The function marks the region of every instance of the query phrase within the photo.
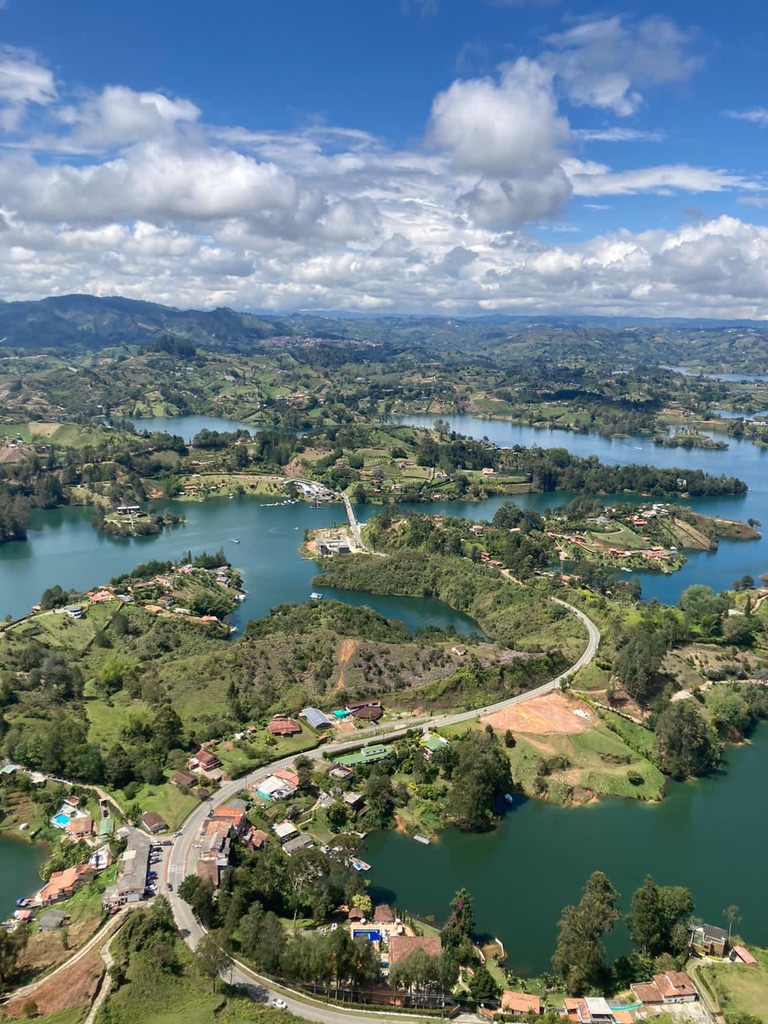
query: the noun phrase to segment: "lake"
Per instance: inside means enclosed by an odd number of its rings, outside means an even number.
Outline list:
[[[49,855],[49,850],[47,846],[30,844],[23,840],[0,835],[0,922],[12,915],[18,898],[30,895],[38,890],[42,884],[39,874],[40,868]]]
[[[660,805],[610,798],[585,807],[563,808],[524,798],[491,833],[476,835],[449,830],[427,848],[397,832],[379,832],[367,837],[363,857],[373,866],[369,874],[375,898],[418,915],[433,915],[441,925],[448,917],[450,900],[458,889],[466,887],[474,898],[478,927],[502,939],[508,954],[507,967],[525,975],[550,970],[559,914],[564,906],[577,902],[590,872],[601,869],[622,895],[623,909],[649,872],[659,884],[687,886],[694,894],[697,916],[725,928],[722,910],[731,903],[741,907],[742,923],[736,928],[753,943],[768,945],[768,887],[764,884],[765,850],[768,843],[768,789],[762,782],[768,775],[768,723],[760,726],[753,743],[727,751],[727,772],[694,782],[668,784],[668,795]],[[624,925],[619,925],[609,940],[609,953],[614,956],[628,952],[629,942]]]

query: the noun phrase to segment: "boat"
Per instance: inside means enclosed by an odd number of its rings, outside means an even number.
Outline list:
[[[317,601],[322,601],[323,597],[322,593],[316,592],[312,592],[310,595],[310,600]]]
[[[509,793],[504,794],[504,799],[506,803],[510,805],[514,804],[515,800],[515,795]]]
[[[357,871],[366,871],[370,869],[371,865],[359,859],[355,859],[351,861],[351,866]]]
[[[240,540],[236,538],[233,538],[232,537],[231,542],[235,544],[239,544],[240,542]]]
[[[420,843],[423,845],[430,845],[431,843],[430,839],[421,835],[414,835],[413,838],[416,842]]]

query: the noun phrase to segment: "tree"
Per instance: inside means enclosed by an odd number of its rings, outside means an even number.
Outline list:
[[[238,929],[242,953],[260,969],[272,974],[278,971],[286,945],[286,935],[280,919],[271,911],[265,913],[262,906],[258,901],[250,906],[248,913],[240,918]]]
[[[366,918],[371,918],[373,911],[373,903],[369,893],[359,893],[352,896],[352,906],[361,910],[364,914]]]
[[[495,798],[513,787],[508,757],[493,735],[482,732],[471,731],[451,744],[457,754],[457,760],[452,772],[453,783],[448,800],[448,812],[459,828],[468,831],[480,831],[490,827],[494,813]]]
[[[321,851],[311,848],[298,850],[291,858],[288,866],[287,879],[289,902],[294,912],[293,919],[294,932],[299,909],[311,907],[317,894],[316,890],[320,882],[326,874],[329,866],[327,858]]]
[[[618,908],[619,895],[602,872],[596,871],[589,877],[579,904],[565,907],[559,922],[559,931],[556,950],[553,959],[554,968],[564,979],[569,990],[578,996],[598,982],[604,969],[603,960],[605,953],[603,935],[611,930],[621,914]]]
[[[9,933],[6,929],[0,929],[0,991],[4,990],[15,973],[18,956],[26,944],[28,937],[27,927],[22,926]]]
[[[178,886],[178,896],[188,903],[203,925],[210,926],[215,919],[216,910],[214,900],[214,887],[212,881],[201,878],[196,875],[187,875]]]
[[[482,964],[478,967],[475,967],[473,976],[470,980],[469,985],[469,991],[472,998],[475,1002],[481,1004],[485,1002],[495,1000],[498,996],[500,990],[498,985],[488,970],[486,964]]]
[[[720,754],[720,746],[713,728],[704,716],[695,700],[688,699],[669,703],[657,720],[655,745],[656,757],[662,771],[676,778],[685,778],[702,774],[717,765]]]
[[[215,992],[216,978],[232,967],[232,959],[230,954],[221,944],[223,937],[217,933],[206,933],[200,940],[195,950],[195,964],[202,975],[212,978],[212,992]]]
[[[676,955],[682,952],[688,940],[687,926],[694,909],[693,899],[689,889],[677,886],[662,887],[656,884],[649,874],[643,884],[633,895],[627,921],[628,930],[633,941],[643,953],[653,957],[666,953]]]
[[[374,768],[365,785],[363,792],[366,807],[365,818],[365,824],[368,829],[377,829],[386,828],[392,820],[394,808],[394,800],[391,779],[378,768]]]
[[[732,930],[734,925],[741,921],[740,908],[736,905],[730,905],[723,910],[723,914],[728,924],[728,939],[730,943]]]

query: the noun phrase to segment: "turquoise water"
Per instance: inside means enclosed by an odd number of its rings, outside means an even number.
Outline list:
[[[61,828],[65,828],[68,823],[70,819],[68,815],[60,813],[54,816],[52,820],[57,826]]]

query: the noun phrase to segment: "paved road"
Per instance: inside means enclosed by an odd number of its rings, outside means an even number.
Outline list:
[[[357,546],[360,551],[368,553],[368,549],[362,538],[361,529],[360,525],[355,515],[350,499],[346,494],[342,493],[342,498],[350,525],[351,532],[354,540]]]
[[[210,798],[194,810],[186,821],[166,860],[165,889],[178,926],[186,942],[194,949],[205,931],[194,916],[190,908],[177,894],[178,885],[187,874],[194,870],[195,843],[199,841],[201,828],[212,808],[226,802],[238,792],[278,770],[290,766],[297,755],[290,755],[225,784]],[[246,987],[256,1000],[263,1001],[279,997],[285,1000],[290,1010],[298,1016],[323,1024],[346,1024],[352,1016],[362,1019],[371,1014],[329,1007],[322,1003],[295,999],[290,991],[279,990],[236,960],[231,973],[231,982]],[[433,717],[426,721],[435,728],[471,720],[477,716],[519,704],[555,690],[564,678],[588,664],[595,656],[600,640],[600,632],[596,624],[585,614],[574,606],[557,598],[552,599],[575,615],[587,627],[588,643],[581,657],[563,674],[535,689],[489,706],[483,709]],[[309,759],[319,760],[325,752],[341,752],[359,747],[361,743],[359,737],[353,741],[323,746],[307,752]],[[405,735],[408,725],[386,734],[387,739]],[[377,1019],[401,1020],[403,1015],[394,1017],[376,1013]]]

